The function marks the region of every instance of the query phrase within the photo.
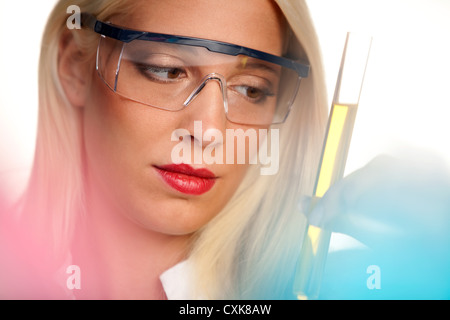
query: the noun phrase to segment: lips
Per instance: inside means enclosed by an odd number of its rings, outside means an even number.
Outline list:
[[[158,166],[154,166],[159,174],[168,185],[178,191],[186,194],[195,195],[200,195],[209,191],[215,184],[217,177],[210,171],[204,168],[196,169],[186,164],[169,164],[171,165]]]

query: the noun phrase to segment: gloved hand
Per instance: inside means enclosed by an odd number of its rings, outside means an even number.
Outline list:
[[[310,216],[313,224],[320,224],[336,233],[341,233],[352,237],[365,245],[329,251],[320,292],[319,299],[450,299],[450,176],[447,168],[435,161],[425,161],[402,160],[386,157],[379,157],[363,168],[357,171],[335,184],[319,202]],[[336,243],[331,242],[331,248],[335,247]]]

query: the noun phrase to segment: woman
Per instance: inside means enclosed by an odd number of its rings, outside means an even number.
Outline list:
[[[326,115],[325,93],[318,44],[305,2],[297,0],[193,1],[61,0],[53,10],[44,34],[40,64],[40,109],[36,152],[30,183],[23,200],[22,222],[44,247],[51,246],[50,265],[64,269],[75,264],[81,271],[81,289],[68,292],[78,298],[137,298],[152,299],[175,298],[292,298],[292,278],[305,221],[296,209],[299,196],[311,192]],[[223,164],[191,163],[187,166],[180,166],[173,162],[172,152],[180,142],[187,143],[189,150],[204,152],[209,147],[204,135],[212,129],[226,137],[227,130],[266,130],[279,130],[279,172],[274,175],[261,175],[260,165],[239,164],[235,157]],[[167,49],[150,34],[148,39],[128,42],[119,38],[128,32],[119,30],[139,30],[160,34],[183,36],[187,39],[208,39],[221,44],[231,42],[233,48],[250,48],[258,57],[238,56],[193,45],[187,53],[181,49]],[[297,74],[303,78],[296,94],[292,82],[280,83],[281,76],[293,71],[272,57],[292,57],[304,72],[309,64],[310,72]],[[169,283],[163,287],[161,279],[171,278],[180,268],[189,282],[184,296],[174,296]],[[67,9],[71,5],[78,5],[83,13],[83,28],[70,30],[66,27]],[[243,105],[267,103],[266,111],[239,108]],[[291,106],[286,99],[280,108],[281,95],[288,90],[295,100]],[[247,161],[253,155],[247,143],[244,150]],[[194,94],[183,109],[187,91]],[[226,138],[222,143],[223,149],[232,142]],[[251,69],[250,78],[243,71]]]

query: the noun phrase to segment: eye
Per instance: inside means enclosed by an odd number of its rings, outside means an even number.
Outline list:
[[[163,82],[170,82],[176,80],[182,79],[186,76],[186,72],[182,68],[172,67],[166,67],[151,65],[143,65],[141,64],[137,66],[140,72],[145,76],[151,80]]]
[[[155,73],[156,73],[162,77],[169,79],[175,79],[179,78],[182,74],[184,72],[180,69],[176,68],[161,68],[157,69]]]
[[[254,87],[242,85],[240,86],[234,86],[233,89],[234,90],[249,100],[255,102],[262,102],[268,97],[273,96],[275,95],[268,90],[266,89],[261,89]]]

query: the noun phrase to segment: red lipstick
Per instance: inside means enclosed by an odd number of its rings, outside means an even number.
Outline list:
[[[169,164],[171,165],[158,166],[154,166],[165,182],[170,186],[180,192],[193,195],[200,195],[207,192],[214,186],[217,177],[209,170],[204,168],[200,169],[196,169],[186,164]]]

